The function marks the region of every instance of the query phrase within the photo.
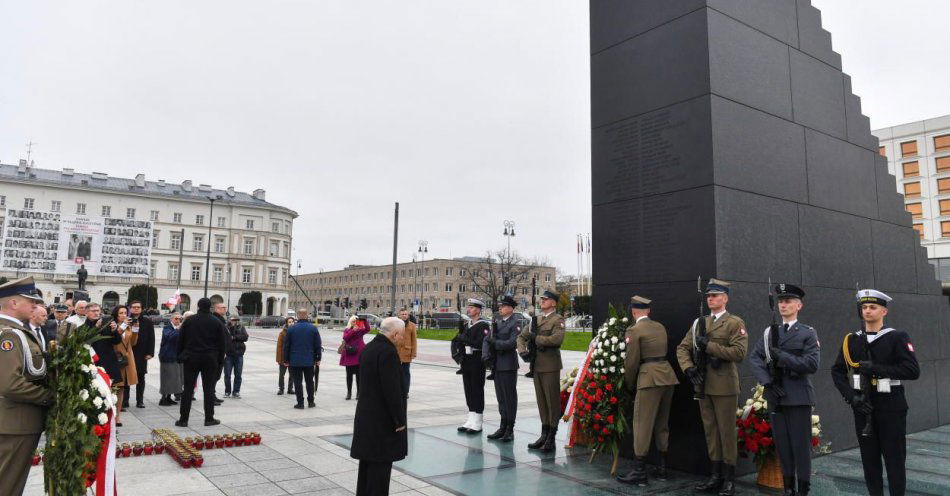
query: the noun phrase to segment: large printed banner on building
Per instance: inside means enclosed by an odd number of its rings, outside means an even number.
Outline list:
[[[1,242],[0,265],[5,271],[35,272],[73,274],[83,265],[90,276],[98,275],[147,278],[150,265],[150,247],[152,236],[151,222],[127,219],[118,219],[27,210],[8,209]]]

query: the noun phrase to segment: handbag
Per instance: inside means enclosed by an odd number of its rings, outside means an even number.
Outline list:
[[[125,354],[121,354],[117,356],[117,363],[120,368],[124,368],[128,366],[129,362],[127,357]]]

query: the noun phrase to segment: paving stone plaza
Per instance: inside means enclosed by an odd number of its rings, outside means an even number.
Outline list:
[[[201,401],[196,401],[189,430],[173,426],[178,414],[177,407],[158,407],[158,374],[149,374],[145,409],[131,408],[123,414],[119,442],[147,440],[153,428],[171,429],[181,437],[210,434],[254,431],[262,433],[262,445],[204,450],[205,464],[200,468],[181,469],[167,454],[117,459],[118,490],[124,495],[245,495],[264,496],[290,494],[317,495],[353,495],[356,485],[357,463],[347,454],[356,400],[345,401],[345,371],[337,364],[340,331],[323,329],[325,355],[314,409],[294,410],[292,396],[276,396],[277,367],[274,362],[275,329],[252,329],[245,361],[241,400],[229,399],[215,411],[222,424],[211,428],[201,427]],[[644,489],[617,483],[609,474],[610,458],[602,454],[589,463],[589,451],[583,448],[564,449],[567,431],[562,424],[556,452],[548,454],[527,450],[525,445],[536,438],[540,429],[531,381],[522,377],[518,382],[519,406],[514,443],[496,443],[483,437],[459,434],[455,427],[465,420],[466,409],[460,380],[449,358],[448,342],[420,340],[419,362],[413,365],[409,405],[409,457],[394,465],[391,487],[392,494],[421,495],[465,494],[482,495],[523,494],[569,495],[628,494],[695,494],[691,488],[700,478],[676,472],[665,482],[653,481]],[[908,436],[908,494],[950,494],[950,427],[946,426]],[[866,495],[858,450],[848,450],[814,460],[813,495]],[[492,381],[486,383],[486,432],[497,428],[497,412]],[[42,495],[42,465],[33,468],[25,495]],[[741,478],[740,490],[744,494],[758,494],[753,474]],[[581,352],[563,352],[566,369],[582,361]],[[622,460],[620,471],[628,470],[629,460]],[[826,428],[852,429],[851,424]],[[218,396],[224,393],[219,383]]]

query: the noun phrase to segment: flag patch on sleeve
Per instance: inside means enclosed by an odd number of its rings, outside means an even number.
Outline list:
[[[739,330],[740,335],[745,336],[746,334],[746,330],[744,328],[740,328],[740,332]]]
[[[1,342],[0,343],[0,348],[4,351],[10,351],[12,350],[14,346],[12,341],[8,339]]]

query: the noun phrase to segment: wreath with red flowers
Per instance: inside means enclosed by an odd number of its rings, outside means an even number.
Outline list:
[[[751,456],[757,467],[760,471],[767,457],[775,453],[775,447],[771,424],[769,420],[768,403],[764,396],[764,386],[758,385],[752,389],[753,394],[743,407],[736,410],[737,438],[739,454],[745,458]],[[812,425],[811,438],[812,453],[817,454],[824,454],[830,452],[830,443],[822,443],[822,431],[819,415],[813,414],[811,418]]]

